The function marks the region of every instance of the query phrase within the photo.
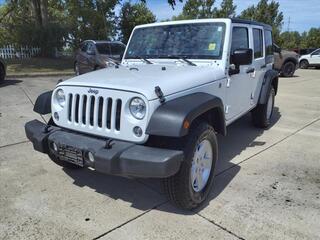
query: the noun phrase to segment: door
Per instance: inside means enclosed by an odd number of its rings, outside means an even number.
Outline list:
[[[264,48],[265,44],[264,33],[263,28],[258,26],[252,28],[252,34],[253,56],[253,61],[252,66],[254,70],[255,71],[251,73],[250,79],[251,77],[252,87],[250,103],[252,107],[253,106],[257,103],[260,92],[261,87],[266,69],[267,68],[266,59],[265,54],[266,56],[266,49]],[[268,68],[272,68],[272,67],[269,62],[268,64]]]
[[[225,113],[227,121],[231,121],[250,109],[250,102],[252,87],[252,80],[250,76],[252,69],[252,65],[243,65],[239,67],[239,73],[230,75],[227,82],[227,103],[225,107]],[[230,52],[230,60],[232,54],[236,49],[251,48],[249,29],[246,25],[235,25],[232,30],[232,40]],[[230,61],[230,68],[235,68],[234,64]]]
[[[320,65],[320,49],[319,49],[315,51],[311,54],[309,61],[309,64],[314,65]]]

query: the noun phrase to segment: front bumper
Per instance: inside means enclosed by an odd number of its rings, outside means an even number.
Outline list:
[[[76,150],[80,155],[79,157],[83,159],[83,165],[87,167],[91,167],[100,172],[108,174],[116,175],[140,177],[146,177],[163,178],[171,176],[178,172],[181,163],[183,159],[183,152],[174,150],[165,149],[150,147],[122,141],[112,141],[112,144],[106,144],[107,140],[92,136],[77,133],[53,126],[49,126],[37,120],[29,121],[25,126],[25,130],[27,137],[33,144],[34,149],[40,152],[57,156],[60,160],[64,160],[64,156],[59,151],[55,151],[53,147],[53,142],[60,148]],[[90,161],[86,156],[89,151],[94,154],[94,162]]]

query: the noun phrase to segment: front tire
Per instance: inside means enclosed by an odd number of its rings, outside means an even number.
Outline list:
[[[309,66],[309,62],[306,60],[302,60],[300,63],[300,68],[303,69],[307,69]]]
[[[190,130],[183,148],[185,158],[181,165],[179,172],[172,176],[163,180],[164,189],[172,203],[178,207],[184,209],[193,209],[201,205],[208,195],[213,183],[215,165],[218,155],[218,148],[217,139],[213,128],[205,122],[200,122],[199,124],[195,124]]]
[[[281,71],[284,78],[285,77],[292,77],[294,74],[296,67],[295,63],[291,61],[287,61],[289,62],[286,62],[283,66]]]
[[[252,117],[253,123],[256,127],[261,128],[266,128],[270,126],[272,116],[273,112],[275,96],[275,91],[273,87],[271,87],[268,97],[268,99],[266,103],[257,105],[257,106],[252,112]]]

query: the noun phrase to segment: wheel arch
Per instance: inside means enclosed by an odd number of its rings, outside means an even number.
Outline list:
[[[271,87],[273,87],[275,91],[275,94],[277,94],[278,90],[278,72],[272,69],[273,70],[268,70],[265,74],[263,82],[261,88],[258,104],[263,104],[267,102],[269,92]]]
[[[283,68],[286,63],[291,62],[292,62],[296,65],[297,65],[299,61],[296,59],[292,57],[290,57],[286,59],[283,63],[281,69]]]
[[[309,65],[309,63],[308,59],[304,58],[300,60],[299,61],[299,65],[300,65],[302,61],[307,61],[308,63]]]
[[[164,103],[158,107],[151,117],[146,132],[147,134],[155,136],[178,137],[182,137],[187,135],[192,124],[195,120],[202,119],[208,121],[215,129],[219,134],[226,135],[226,129],[224,111],[222,100],[218,97],[205,93],[193,93]]]

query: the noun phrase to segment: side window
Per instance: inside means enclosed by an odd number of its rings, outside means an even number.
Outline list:
[[[316,51],[311,55],[320,55],[320,49]]]
[[[272,54],[274,54],[273,49],[274,51],[273,45],[272,32],[268,30],[265,30],[265,41],[266,47],[265,45],[266,59],[266,64],[273,63],[274,59],[274,55]]]
[[[265,33],[266,50],[266,56],[273,55],[273,44],[272,35],[271,31],[266,30]]]
[[[254,59],[263,57],[263,41],[262,30],[258,29],[253,29],[253,33],[254,49]]]
[[[232,39],[231,50],[231,54],[232,54],[234,50],[241,48],[249,48],[249,44],[248,29],[245,27],[234,27],[232,31]]]

